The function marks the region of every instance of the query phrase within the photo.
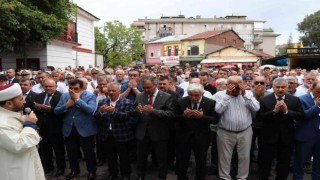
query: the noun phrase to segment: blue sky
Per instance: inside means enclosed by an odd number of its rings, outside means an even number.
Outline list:
[[[73,0],[73,2],[101,19],[97,24],[98,26],[102,26],[104,22],[109,21],[118,20],[129,26],[133,21],[147,17],[148,18],[158,18],[162,15],[167,16],[172,16],[179,15],[180,13],[188,17],[199,15],[202,17],[222,17],[233,14],[236,15],[243,15],[247,16],[247,19],[258,20],[263,20],[267,22],[264,25],[265,28],[273,28],[275,33],[282,35],[277,38],[277,44],[286,43],[291,32],[294,42],[298,42],[300,34],[297,30],[297,24],[303,20],[305,16],[320,10],[320,0],[225,0],[221,1],[213,0],[90,0]]]

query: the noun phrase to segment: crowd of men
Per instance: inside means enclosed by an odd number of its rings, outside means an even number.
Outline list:
[[[308,72],[298,68],[290,70],[265,68],[227,69],[222,68],[215,70],[204,68],[199,69],[186,63],[185,66],[163,67],[156,65],[147,69],[145,66],[126,68],[121,67],[100,69],[93,66],[87,69],[68,67],[63,70],[52,67],[38,71],[24,69],[17,72],[10,68],[0,75],[0,154],[1,164],[0,172],[4,179],[45,179],[45,175],[50,173],[57,177],[64,176],[66,167],[66,152],[71,170],[66,176],[67,180],[74,179],[80,174],[79,157],[83,156],[86,163],[88,180],[96,179],[96,168],[108,163],[108,180],[116,180],[119,176],[124,180],[131,179],[131,163],[136,163],[138,172],[136,180],[144,180],[147,174],[148,156],[152,155],[152,163],[158,168],[158,180],[166,180],[167,170],[175,170],[178,180],[187,180],[190,157],[194,156],[196,167],[196,180],[204,180],[208,173],[218,174],[221,179],[248,179],[250,164],[256,161],[259,165],[258,179],[265,180],[269,178],[272,166],[276,165],[276,179],[281,180],[287,179],[290,169],[293,168],[293,180],[303,180],[305,168],[312,164],[312,179],[320,179],[320,89],[319,72],[316,70]],[[206,172],[207,153],[211,144],[211,172]],[[257,155],[253,152],[258,151]]]

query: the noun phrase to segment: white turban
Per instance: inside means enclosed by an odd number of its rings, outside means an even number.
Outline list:
[[[20,95],[21,93],[22,95],[22,91],[20,85],[17,83],[13,83],[15,84],[8,84],[4,86],[0,86],[0,102],[1,102],[12,99]]]

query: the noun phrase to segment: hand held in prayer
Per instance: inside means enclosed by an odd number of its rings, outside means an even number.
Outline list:
[[[69,92],[71,99],[75,101],[75,100],[80,98],[80,93],[77,93],[72,90],[69,89]]]
[[[202,108],[198,111],[199,110],[193,110],[193,113],[196,119],[197,118],[198,119],[203,117],[203,113]]]
[[[146,113],[152,113],[153,111],[153,106],[151,105],[147,105],[143,106],[143,112]]]
[[[281,103],[279,102],[277,102],[274,109],[274,112],[277,113],[280,111],[281,107]]]
[[[70,99],[66,102],[66,106],[67,108],[72,107],[75,105],[75,101],[71,99]]]
[[[231,83],[230,83],[226,85],[227,87],[226,94],[230,96],[234,96],[233,95],[232,93],[235,88],[235,85]]]
[[[183,116],[185,119],[190,118],[193,114],[193,110],[192,110],[188,108],[187,107],[184,111]]]
[[[242,83],[239,83],[239,85],[240,91],[242,96],[244,96],[246,92],[246,85]]]
[[[280,106],[281,110],[282,108],[283,113],[286,113],[288,110],[287,106],[284,101],[280,101],[281,108]]]
[[[138,113],[142,113],[143,112],[143,108],[141,104],[139,103],[137,107],[136,106],[136,110]]]

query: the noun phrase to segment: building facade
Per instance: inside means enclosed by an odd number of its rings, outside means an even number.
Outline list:
[[[147,18],[138,20],[133,22],[133,25],[140,29],[143,33],[143,37],[146,42],[172,35],[192,35],[208,31],[215,30],[224,30],[233,29],[244,41],[244,47],[248,50],[258,50],[263,51],[271,55],[275,56],[275,38],[280,34],[275,34],[272,29],[268,29],[264,28],[265,21],[257,20],[249,20],[244,16],[231,16],[207,18],[203,18],[200,16],[186,18],[183,14],[178,16],[163,16],[158,19],[149,19]]]
[[[69,65],[73,67],[79,66],[83,66],[87,68],[90,65],[96,65],[95,45],[94,36],[94,23],[100,19],[80,7],[77,7],[77,15],[74,22],[69,22],[68,27],[66,27],[66,33],[64,37],[54,39],[49,41],[45,43],[37,43],[30,45],[29,52],[28,50],[27,55],[26,62],[21,56],[14,54],[0,54],[0,58],[1,68],[4,69],[13,68],[20,69],[24,67],[24,63],[26,63],[25,67],[29,69],[38,70],[45,67],[49,66],[53,66],[57,68],[63,68],[69,66]]]

